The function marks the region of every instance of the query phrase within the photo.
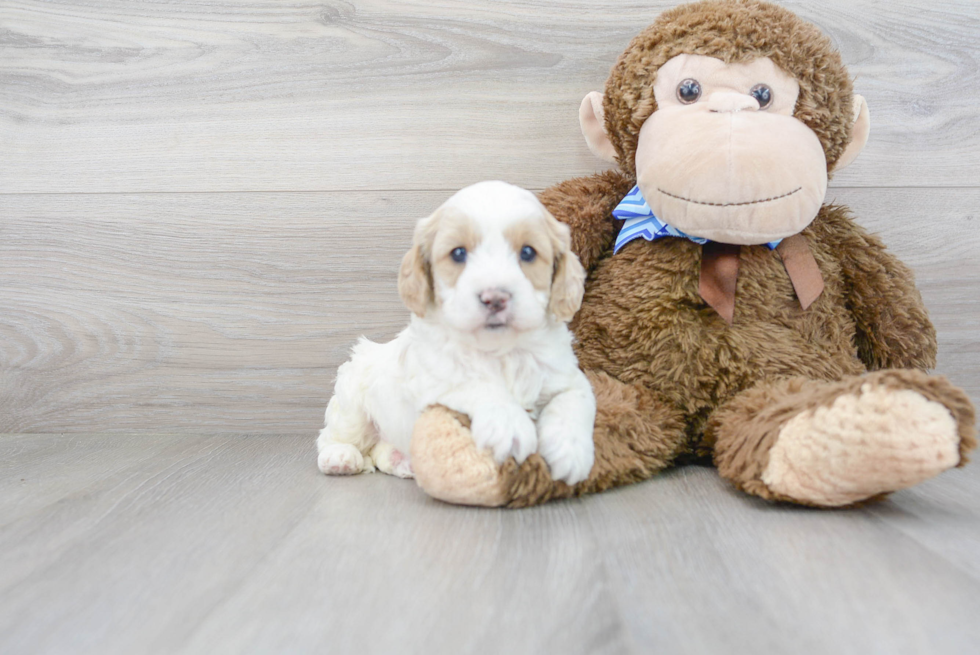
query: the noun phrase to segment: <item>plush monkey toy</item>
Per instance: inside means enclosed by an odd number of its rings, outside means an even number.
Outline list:
[[[572,324],[580,364],[594,387],[598,409],[594,436],[597,459],[589,479],[573,487],[552,481],[541,458],[499,466],[472,445],[466,417],[433,407],[417,421],[411,457],[418,482],[428,494],[450,502],[495,506],[525,506],[647,479],[666,467],[697,458],[712,458],[720,474],[743,491],[769,499],[823,507],[847,506],[905,488],[965,462],[966,453],[975,446],[973,406],[962,390],[923,371],[935,365],[936,338],[909,269],[886,251],[881,242],[854,223],[846,207],[823,205],[828,175],[853,161],[869,136],[869,113],[828,38],[787,10],[758,0],[710,0],[670,9],[633,40],[613,68],[603,94],[589,93],[579,110],[583,131],[591,151],[618,164],[620,170],[562,182],[541,194],[546,208],[571,227],[573,247],[589,274],[583,306]]]

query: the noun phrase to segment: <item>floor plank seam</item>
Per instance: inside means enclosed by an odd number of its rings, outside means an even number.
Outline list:
[[[595,544],[595,551],[600,554],[600,572],[605,574],[601,577],[604,595],[609,598],[613,606],[618,625],[628,653],[632,655],[639,655],[650,652],[648,648],[642,648],[636,642],[628,626],[622,602],[607,583],[611,576],[611,564],[607,552],[602,548],[595,536],[599,529],[587,507],[584,507],[586,519],[589,524],[591,536]],[[575,501],[584,504],[588,502],[588,497],[578,497]]]
[[[927,552],[935,559],[942,561],[949,567],[963,574],[976,589],[980,599],[980,574],[952,560],[942,552],[921,541],[911,534],[878,515],[872,507],[864,507],[856,510],[869,517],[874,521],[900,536],[904,540],[915,545],[920,549]]]
[[[71,542],[76,543],[84,539],[86,535],[100,532],[100,525],[125,503],[132,504],[134,494],[145,495],[145,487],[149,479],[145,479],[113,503],[110,507],[88,520],[82,533],[72,538]],[[215,451],[222,447],[226,449],[236,442],[236,438],[228,437],[221,443],[204,452],[197,454],[189,460],[178,460],[153,476],[157,484],[181,470],[212,456]],[[84,495],[100,482],[94,481],[89,485],[72,491],[64,496],[35,509],[31,514],[20,517],[0,528],[4,529],[22,521],[29,521],[35,516],[50,511],[52,507],[61,504],[74,497]],[[74,553],[68,545],[63,546],[60,553],[31,572],[13,585],[2,590],[5,594],[22,586],[34,576],[57,564],[67,557],[73,557]],[[111,489],[119,487],[137,476],[139,472],[133,472],[117,482]],[[128,466],[116,473],[122,475],[146,462],[146,459]]]
[[[193,641],[195,635],[203,629],[209,617],[236,598],[237,593],[252,579],[252,573],[258,570],[262,564],[268,561],[272,554],[280,548],[288,540],[313,512],[316,507],[316,503],[306,503],[306,509],[289,527],[276,543],[265,550],[259,558],[255,560],[246,573],[241,574],[231,587],[223,590],[222,597],[210,606],[199,618],[194,628],[186,634],[183,646]]]

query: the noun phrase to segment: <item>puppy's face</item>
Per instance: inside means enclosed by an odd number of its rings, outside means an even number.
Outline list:
[[[549,320],[569,321],[579,308],[584,288],[585,273],[574,254],[570,252],[569,229],[550,215],[531,192],[501,182],[483,182],[464,189],[416,226],[413,249],[404,257],[399,282],[399,290],[405,304],[420,317],[437,307],[443,322],[458,331],[483,335],[494,333],[519,333],[544,327]]]

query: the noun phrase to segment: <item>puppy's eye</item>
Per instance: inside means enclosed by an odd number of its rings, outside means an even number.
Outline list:
[[[756,84],[748,93],[757,100],[761,109],[766,109],[771,105],[773,98],[773,93],[770,87],[765,84]]]
[[[467,256],[467,250],[463,247],[458,247],[451,251],[450,255],[453,261],[457,263],[465,263]]]
[[[536,258],[537,254],[534,248],[530,246],[526,245],[522,247],[520,253],[520,257],[522,261],[527,262],[531,262]]]
[[[697,101],[700,97],[702,93],[702,89],[700,84],[696,79],[689,78],[682,81],[677,88],[677,96],[680,102],[684,104],[691,104]]]

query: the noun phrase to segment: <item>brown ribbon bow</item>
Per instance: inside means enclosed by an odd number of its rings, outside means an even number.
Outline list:
[[[702,258],[699,283],[699,292],[702,298],[731,325],[734,317],[735,295],[739,264],[740,246],[709,241],[702,246]],[[822,276],[806,240],[800,233],[782,240],[776,249],[784,264],[802,308],[806,310],[819,296],[825,287]]]

